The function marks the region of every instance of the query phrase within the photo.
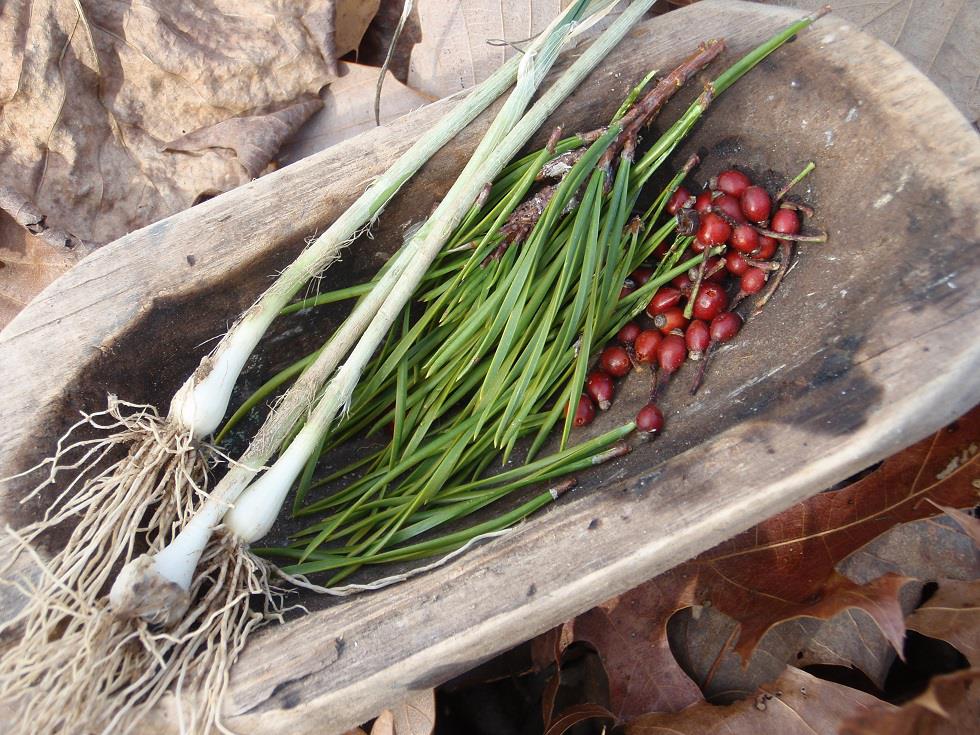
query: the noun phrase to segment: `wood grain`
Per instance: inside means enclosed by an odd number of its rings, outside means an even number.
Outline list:
[[[929,0],[873,0],[869,2],[831,3],[836,13],[855,24],[860,29],[871,34],[893,46],[934,82],[977,127],[980,122],[980,18],[973,0],[951,0],[944,2]],[[760,0],[772,4],[800,9],[809,12],[825,4],[824,0]]]
[[[819,163],[805,190],[832,242],[806,248],[776,299],[718,359],[703,391],[692,400],[679,379],[665,397],[670,431],[626,458],[580,478],[580,488],[552,509],[446,567],[385,591],[338,602],[304,598],[312,613],[255,636],[235,668],[226,724],[240,733],[326,733],[356,725],[414,691],[429,688],[721,541],[924,436],[980,401],[980,295],[973,286],[980,274],[980,227],[975,193],[980,175],[980,143],[965,119],[928,80],[888,47],[830,15],[721,98],[677,158],[697,149],[705,155],[698,180],[736,161],[766,180],[784,180],[812,158]],[[335,216],[359,189],[453,101],[445,101],[131,235],[99,251],[49,288],[0,335],[0,367],[5,421],[0,424],[0,477],[43,457],[78,408],[99,408],[108,389],[134,400],[164,401],[198,360],[207,340],[248,303],[301,242]],[[726,36],[730,60],[796,17],[796,12],[729,0],[708,0],[641,25],[555,116],[571,129],[590,126],[615,110],[624,91],[649,68],[667,68],[704,38]],[[375,270],[406,224],[438,198],[488,122],[486,116],[438,156],[393,203],[373,240],[360,240],[326,278],[342,286]],[[591,428],[598,432],[627,417],[644,388],[639,379],[625,382],[616,405]],[[15,503],[25,484],[5,485],[1,513],[15,525],[40,509]],[[260,361],[266,369],[296,346],[283,332]],[[160,708],[146,732],[176,732],[171,703]],[[692,89],[663,113],[668,120],[699,90]]]

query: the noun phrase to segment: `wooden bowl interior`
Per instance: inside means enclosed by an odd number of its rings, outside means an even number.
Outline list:
[[[877,406],[881,390],[864,371],[857,356],[886,348],[876,322],[899,310],[954,311],[965,290],[934,287],[956,264],[969,233],[958,230],[942,185],[914,169],[906,150],[896,144],[906,132],[862,94],[862,80],[848,67],[827,66],[819,44],[793,42],[762,63],[750,76],[720,97],[663,171],[672,171],[694,151],[703,159],[690,180],[700,185],[723,168],[735,165],[774,191],[812,159],[818,167],[794,193],[817,210],[806,226],[830,231],[828,244],[803,244],[783,287],[763,313],[750,319],[738,339],[717,352],[703,388],[694,398],[688,392],[695,365],[688,364],[672,381],[662,400],[669,426],[662,438],[638,447],[630,456],[579,476],[578,496],[623,479],[647,476],[660,464],[746,420],[805,426],[808,430],[840,434],[854,431]],[[298,251],[303,241],[292,238],[233,272],[216,288],[160,299],[102,352],[93,355],[62,402],[51,410],[43,432],[46,441],[32,441],[18,465],[30,466],[77,417],[78,411],[100,405],[106,392],[162,407],[221,331]],[[468,150],[464,143],[441,152],[387,209],[370,237],[361,237],[315,287],[334,289],[368,280],[401,242],[405,228],[428,213],[462,168]],[[236,395],[239,399],[277,370],[319,345],[345,315],[347,303],[280,320],[248,367]],[[640,66],[610,82],[598,71],[552,119],[567,130],[588,130],[606,121],[627,91],[648,69]],[[631,419],[649,387],[648,375],[635,371],[622,384],[613,407],[576,438],[594,435]],[[700,91],[697,82],[682,90],[659,117],[654,129],[663,131]],[[750,47],[737,38],[710,71],[716,73]],[[7,514],[23,521],[38,508],[32,505]],[[658,68],[670,68],[680,57],[656,59]],[[530,147],[542,144],[552,125],[548,124]]]

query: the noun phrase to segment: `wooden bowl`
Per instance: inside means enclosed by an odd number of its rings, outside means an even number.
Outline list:
[[[314,612],[254,637],[235,669],[225,724],[241,733],[326,733],[360,723],[410,690],[432,687],[499,652],[649,578],[928,434],[980,401],[979,230],[976,192],[980,186],[980,141],[966,121],[933,85],[894,51],[830,15],[776,54],[720,98],[673,162],[698,149],[704,158],[697,180],[735,162],[771,182],[783,182],[811,159],[819,164],[802,191],[818,212],[812,223],[830,230],[829,244],[807,246],[775,299],[717,359],[697,399],[687,397],[684,372],[665,399],[669,429],[661,439],[581,479],[578,490],[513,533],[477,548],[452,564],[385,591],[342,601],[308,600]],[[9,476],[47,455],[79,411],[103,408],[106,392],[163,407],[216,335],[268,284],[270,276],[293,257],[305,237],[322,230],[380,170],[455,102],[448,99],[132,234],[96,252],[43,292],[0,335],[3,419],[0,430],[0,476]],[[707,0],[640,25],[554,116],[567,130],[588,129],[608,118],[630,86],[650,68],[667,69],[706,37],[726,37],[725,64],[797,17],[798,12],[730,0]],[[440,198],[489,122],[487,114],[431,161],[388,209],[373,239],[362,239],[325,275],[325,288],[365,279],[400,241],[401,231]],[[253,374],[271,369],[329,330],[329,321],[294,338],[285,330],[269,342]],[[2,519],[16,526],[43,510],[43,501],[20,505],[26,482],[3,485]],[[595,432],[630,417],[646,384],[638,376],[594,427]],[[162,706],[147,731],[174,731],[172,706]],[[691,88],[670,105],[661,119],[671,121],[698,90]]]

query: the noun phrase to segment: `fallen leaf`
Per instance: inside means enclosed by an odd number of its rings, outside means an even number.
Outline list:
[[[676,711],[702,699],[700,691],[672,656],[666,632],[668,620],[676,611],[696,605],[713,607],[738,622],[729,646],[746,662],[764,635],[780,622],[802,617],[826,620],[845,610],[859,609],[868,615],[895,649],[901,652],[904,633],[904,613],[897,596],[908,578],[892,572],[856,583],[836,570],[837,563],[896,524],[930,515],[935,509],[928,500],[961,507],[975,502],[977,492],[972,483],[980,471],[975,445],[980,433],[980,410],[975,410],[951,426],[885,461],[878,469],[848,487],[815,496],[694,559],[568,622],[569,639],[593,644],[602,659],[609,677],[611,710],[622,721],[650,712]],[[965,456],[970,455],[950,470],[952,459]]]
[[[391,708],[394,725],[394,735],[431,735],[435,728],[436,720],[435,689],[430,689],[421,691],[412,692],[408,697]]]
[[[61,246],[63,238],[99,245],[192,205],[196,201],[247,182],[261,171],[281,145],[320,104],[317,94],[332,77],[334,35],[359,38],[370,19],[361,8],[360,30],[348,19],[333,28],[333,0],[312,0],[284,4],[269,0],[240,0],[230,9],[210,3],[173,3],[160,0],[123,0],[111,3],[10,0],[0,10],[0,176],[20,204],[2,207],[36,239],[4,240],[0,258],[0,297],[6,314],[25,301],[77,259],[83,248]],[[338,7],[361,5],[355,0],[343,0]],[[35,225],[22,220],[27,211]]]
[[[844,723],[840,730],[841,735],[974,735],[977,731],[977,724],[980,720],[980,668],[972,668],[932,678],[926,692],[899,708],[878,704],[866,713],[857,714]]]
[[[896,524],[931,515],[933,509],[927,498],[953,506],[972,505],[978,494],[971,482],[980,475],[980,464],[977,460],[976,442],[980,434],[980,410],[975,410],[952,425],[886,460],[877,470],[845,488],[815,496],[689,562],[698,571],[698,603],[709,602],[741,623],[735,649],[746,660],[763,634],[777,622],[800,615],[825,619],[850,606],[865,610],[900,651],[902,638],[902,612],[895,598],[905,578],[889,573],[867,581],[854,582],[836,570],[836,564]],[[968,450],[971,457],[950,472],[945,472],[952,458],[960,456]]]
[[[864,672],[879,689],[884,689],[885,681],[896,654],[871,617],[861,610],[850,608],[842,611],[826,621],[803,617],[795,618],[778,624],[766,633],[748,661],[743,661],[731,648],[739,627],[736,621],[712,607],[681,610],[670,619],[668,637],[674,657],[685,672],[697,683],[705,699],[716,704],[727,704],[745,697],[766,682],[776,679],[789,663],[799,668],[817,664],[837,665],[856,668]]]
[[[376,718],[371,729],[371,735],[395,735],[395,731],[394,716],[392,711],[386,709]]]
[[[844,559],[837,567],[839,571],[858,583],[864,583],[889,572],[901,574],[924,581],[933,581],[946,578],[968,581],[980,577],[980,559],[975,542],[948,513],[911,522],[896,525]],[[913,607],[918,604],[919,589],[915,589]]]
[[[352,63],[339,62],[340,77],[332,82],[321,94],[323,105],[282,148],[277,158],[281,164],[286,165],[311,155],[376,126],[373,108],[379,69]],[[382,91],[380,111],[382,125],[430,102],[430,98],[407,87],[388,73]]]
[[[742,733],[757,735],[834,735],[847,718],[866,713],[873,706],[885,712],[895,708],[870,695],[848,687],[820,679],[793,667],[787,667],[783,675],[771,683],[758,689],[753,696],[728,706],[717,706],[706,703],[699,703],[680,712],[646,714],[626,724],[625,735],[704,735]]]
[[[73,246],[68,246],[74,240],[66,233],[64,239],[65,245],[60,246],[33,234],[11,217],[0,203],[0,328],[10,321],[41,289],[57,277],[71,268],[80,258],[92,250],[90,245],[83,243]],[[0,201],[9,200],[5,193],[11,191],[5,187],[0,187]]]
[[[683,564],[684,571],[662,575],[624,594],[590,610],[566,624],[570,640],[587,642],[594,647],[602,660],[609,680],[611,710],[620,722],[648,712],[680,710],[702,699],[701,691],[673,659],[666,634],[666,623],[675,610],[694,604],[697,580],[696,571]]]
[[[381,0],[331,0],[322,6],[325,15],[329,16],[330,6],[334,6],[334,41],[333,58],[341,58],[353,51],[357,51],[368,28],[381,7]],[[330,56],[324,48],[324,57]]]
[[[593,704],[582,704],[567,708],[545,731],[545,735],[562,735],[570,728],[582,722],[593,719],[613,719],[612,713],[600,706]]]
[[[931,598],[907,618],[905,626],[924,635],[946,641],[966,657],[972,666],[980,667],[980,581],[965,582],[954,580],[940,580],[938,588]]]
[[[668,634],[672,652],[682,667],[698,684],[707,699],[717,703],[726,703],[745,696],[763,683],[777,677],[787,662],[801,668],[817,664],[853,667],[863,672],[879,689],[884,690],[886,677],[896,656],[895,650],[869,615],[860,609],[847,608],[825,621],[809,618],[795,618],[779,623],[765,634],[746,663],[730,648],[738,625],[736,621],[712,607],[681,610],[670,619]],[[980,577],[980,561],[975,543],[951,517],[937,516],[896,525],[849,556],[837,566],[837,571],[858,583],[865,583],[888,573],[917,578],[903,587],[898,600],[906,618],[919,605],[923,583],[947,577],[957,580],[973,580]],[[973,518],[963,513],[968,522]]]
[[[358,50],[357,59],[359,63],[382,68],[391,48],[391,58],[388,69],[401,82],[407,82],[411,53],[414,46],[421,38],[421,29],[419,25],[418,10],[414,4],[393,49],[391,47],[403,11],[405,0],[390,0],[380,7],[364,35]]]
[[[417,18],[420,38],[411,50],[407,84],[412,88],[436,98],[448,96],[484,80],[508,58],[518,52],[511,45],[529,40],[546,28],[560,10],[570,4],[569,0],[462,0],[456,3],[448,3],[443,0],[415,0],[414,14]]]
[[[973,540],[977,550],[980,551],[980,519],[961,510],[946,506],[938,505],[936,506],[957,523]]]
[[[306,97],[285,108],[269,114],[241,116],[227,119],[205,128],[193,131],[166,144],[163,151],[198,153],[222,149],[232,151],[248,178],[256,178],[277,153],[283,141],[292,137],[315,111],[323,107],[320,98]]]

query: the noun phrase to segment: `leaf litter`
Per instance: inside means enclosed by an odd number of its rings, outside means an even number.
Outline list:
[[[339,0],[335,24],[335,0],[309,0],[284,4],[266,0],[244,0],[173,4],[157,0],[127,0],[112,3],[11,0],[0,9],[0,236],[0,325],[6,323],[38,291],[95,247],[259,176],[281,146],[322,104],[317,93],[335,77],[336,57],[356,47],[378,4]]]
[[[591,732],[601,732],[602,713],[618,722],[616,733],[746,733],[841,732],[890,733],[888,726],[875,724],[911,707],[912,716],[921,719],[936,715],[919,704],[895,707],[924,688],[901,690],[893,679],[903,653],[907,629],[960,653],[962,665],[977,665],[980,546],[976,541],[980,521],[962,509],[977,504],[980,474],[976,445],[980,435],[980,408],[846,484],[815,496],[706,553],[608,601],[529,642],[525,648],[532,672],[520,672],[540,682],[536,703],[546,733],[559,735],[566,723],[588,715],[595,723]],[[927,732],[962,732],[954,724],[980,700],[971,668],[932,680],[959,713],[941,721],[953,729],[923,729]],[[805,705],[784,696],[801,677],[813,680]],[[601,674],[589,673],[591,659],[598,661]],[[598,683],[582,686],[581,676],[596,678]]]

